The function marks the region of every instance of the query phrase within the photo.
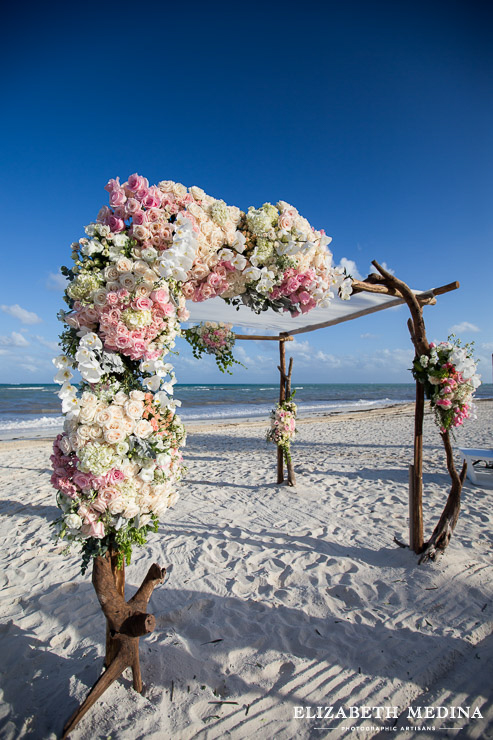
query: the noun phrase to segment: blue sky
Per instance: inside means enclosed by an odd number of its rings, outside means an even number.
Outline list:
[[[108,198],[103,188],[109,178],[139,172],[153,182],[168,178],[201,188],[243,209],[282,199],[293,203],[312,224],[331,235],[335,261],[352,260],[363,277],[368,273],[372,258],[386,264],[412,287],[432,288],[459,279],[462,288],[441,298],[425,314],[429,339],[443,340],[454,326],[465,341],[474,340],[485,380],[491,381],[492,330],[491,326],[493,121],[492,5],[487,2],[328,2],[244,4],[188,2],[185,10],[162,3],[74,6],[56,3],[9,7],[4,17],[1,137],[3,172],[0,182],[2,212],[2,259],[0,311],[0,382],[49,382],[53,374],[51,361],[60,327],[55,316],[62,303],[58,267],[69,261],[70,247]],[[407,382],[412,354],[403,307],[310,334],[293,343],[296,376],[306,382]],[[238,344],[238,355],[250,368],[236,372],[232,382],[276,381],[276,348],[269,343]],[[210,357],[198,364],[183,343],[175,365],[181,382],[224,382]]]

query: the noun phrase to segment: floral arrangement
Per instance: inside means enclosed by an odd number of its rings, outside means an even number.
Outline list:
[[[473,394],[482,382],[477,374],[477,364],[473,359],[471,343],[462,347],[460,341],[451,335],[447,342],[442,342],[438,344],[430,343],[430,353],[415,358],[413,366],[413,377],[424,385],[426,397],[430,399],[431,406],[435,413],[436,422],[442,434],[449,430],[462,425],[467,418],[472,418],[474,410]]]
[[[143,544],[149,531],[177,497],[175,487],[181,476],[180,446],[185,442],[185,432],[176,411],[179,401],[173,400],[174,367],[162,358],[173,350],[181,325],[189,316],[185,300],[201,301],[217,296],[247,305],[257,312],[269,307],[297,314],[328,303],[336,290],[344,298],[350,297],[351,279],[333,266],[328,237],[311,227],[295,208],[282,201],[244,212],[208,195],[201,189],[166,180],[151,186],[146,178],[135,174],[122,184],[118,178],[108,181],[109,204],[101,209],[95,222],[85,227],[85,236],[72,245],[73,266],[61,268],[69,283],[63,296],[68,308],[58,314],[65,327],[60,337],[63,353],[54,359],[65,421],[64,431],[54,443],[52,480],[62,514],[56,524],[59,538],[82,543],[84,563],[111,547],[130,556],[132,543]],[[199,336],[202,349],[213,352],[223,370],[233,363],[230,331],[209,327]],[[71,383],[74,369],[83,377],[79,387]],[[198,333],[191,342],[200,355]]]
[[[223,372],[232,373],[227,369],[235,364],[242,364],[234,358],[232,351],[235,341],[235,335],[232,330],[232,324],[219,322],[207,322],[184,330],[183,334],[187,341],[191,344],[194,356],[199,360],[203,353],[214,354],[218,368]]]
[[[293,400],[294,392],[289,399],[276,404],[276,406],[271,412],[271,426],[267,433],[267,441],[272,442],[282,449],[286,463],[291,459],[290,452],[290,446],[296,434],[296,419],[297,407]]]

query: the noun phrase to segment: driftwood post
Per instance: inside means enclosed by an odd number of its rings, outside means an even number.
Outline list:
[[[410,547],[417,553],[421,553],[423,546],[422,489],[423,491],[422,476],[423,448],[424,393],[424,386],[416,380],[416,396],[415,415],[414,438],[414,462],[412,466],[412,473],[410,477]]]
[[[279,402],[281,403],[291,397],[291,380],[293,364],[293,357],[290,358],[288,371],[286,374],[285,342],[284,338],[279,340],[280,350],[280,364],[278,367],[280,374],[280,393]],[[286,457],[286,464],[288,475],[288,485],[293,487],[297,484],[292,459],[290,453]],[[279,445],[277,451],[278,473],[278,483],[282,483],[284,479],[283,465],[284,459],[283,449]]]
[[[280,374],[280,384],[279,403],[282,403],[285,399],[285,368],[286,370],[285,361],[285,344],[283,339],[279,339],[280,364],[278,367]],[[277,448],[277,484],[284,482],[284,474],[283,451],[279,445]]]
[[[67,737],[85,714],[127,667],[131,667],[133,678],[133,688],[140,693],[143,687],[139,659],[139,638],[155,629],[155,617],[147,612],[148,603],[155,587],[164,581],[165,569],[153,564],[150,568],[140,587],[132,598],[127,603],[124,598],[124,568],[117,569],[117,553],[110,551],[106,555],[94,558],[92,582],[102,609],[106,619],[106,648],[104,665],[106,669],[93,686],[85,700],[69,719],[63,729],[62,740]]]
[[[414,464],[410,478],[412,482],[410,494],[411,498],[410,524],[411,546],[416,552],[421,554],[420,563],[436,558],[438,551],[443,551],[447,547],[459,517],[461,492],[467,469],[465,460],[459,475],[454,465],[452,448],[448,431],[441,434],[446,454],[447,467],[452,483],[446,505],[430,539],[423,545],[422,524],[422,431],[424,408],[424,392],[418,388],[421,384],[417,383],[415,419]],[[422,306],[411,289],[404,283],[388,272],[375,261],[371,262],[383,278],[383,282],[393,294],[401,295],[409,307],[411,314],[408,326],[417,356],[429,353],[430,348],[426,335]]]

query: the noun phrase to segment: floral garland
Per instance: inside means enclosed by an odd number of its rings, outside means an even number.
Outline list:
[[[112,547],[130,557],[132,544],[144,544],[148,531],[157,527],[157,520],[177,498],[175,487],[182,474],[180,447],[185,441],[185,432],[176,411],[179,401],[173,400],[174,367],[161,359],[173,350],[182,322],[189,318],[185,300],[200,301],[217,296],[247,305],[257,312],[269,307],[295,315],[328,303],[336,291],[345,299],[351,291],[351,279],[333,266],[328,237],[316,230],[288,203],[266,204],[245,214],[197,188],[166,181],[150,186],[147,179],[134,173],[121,185],[118,178],[108,182],[109,206],[102,207],[95,222],[86,226],[85,236],[72,245],[73,266],[61,268],[68,281],[64,299],[69,308],[58,314],[65,327],[60,339],[63,353],[54,359],[65,421],[64,431],[54,443],[52,479],[61,513],[56,525],[58,536],[69,542],[82,543],[83,563]],[[71,383],[75,369],[83,376],[79,387]],[[230,364],[229,349],[221,358],[224,367]]]
[[[462,425],[467,418],[474,418],[473,394],[482,382],[477,374],[477,364],[473,358],[472,351],[472,344],[466,344],[463,348],[459,339],[451,335],[449,341],[438,344],[430,343],[430,353],[415,358],[413,366],[413,375],[415,379],[424,385],[425,393],[435,414],[435,420],[442,434],[449,430]]]
[[[194,357],[199,359],[203,353],[214,354],[216,363],[221,372],[226,372],[232,374],[228,368],[236,364],[243,365],[233,357],[232,351],[235,341],[235,335],[232,329],[232,324],[219,322],[208,322],[183,330],[183,335],[191,345]]]
[[[266,439],[275,444],[282,449],[286,463],[291,460],[290,447],[291,443],[294,439],[296,432],[296,419],[297,407],[293,400],[294,392],[289,399],[276,404],[275,408],[271,412],[271,426],[267,433]]]

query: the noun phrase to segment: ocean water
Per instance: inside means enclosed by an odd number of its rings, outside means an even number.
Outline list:
[[[179,412],[184,422],[194,422],[235,419],[268,419],[269,413],[278,399],[279,388],[278,384],[176,384],[174,396],[183,402]],[[23,438],[53,437],[62,429],[61,403],[56,394],[60,386],[52,384],[34,384],[28,385],[0,384],[0,440]],[[413,401],[415,394],[415,383],[403,384],[315,384],[298,382],[295,386],[299,415],[304,416],[375,408]],[[493,398],[493,384],[483,384],[477,391],[476,398]]]

